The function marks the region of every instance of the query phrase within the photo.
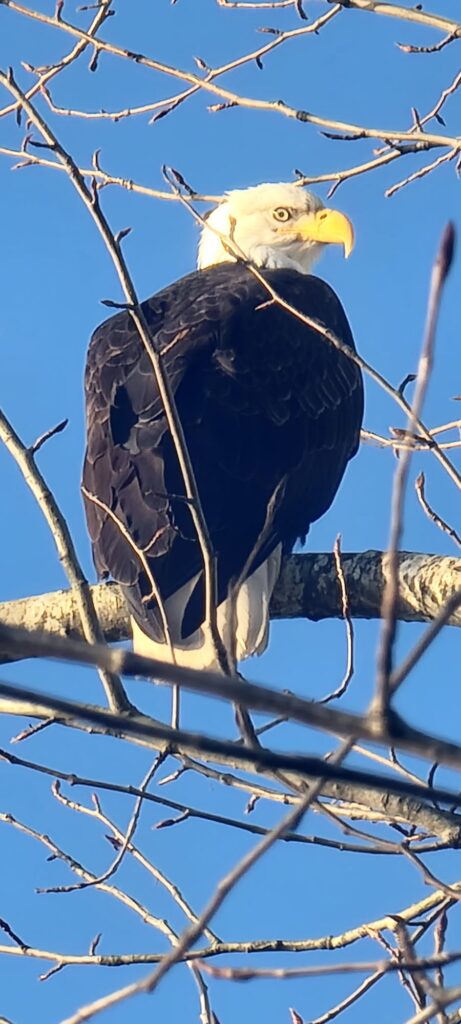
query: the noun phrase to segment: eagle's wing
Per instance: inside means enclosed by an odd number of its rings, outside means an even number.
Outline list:
[[[270,301],[267,293],[244,266],[225,264],[189,275],[142,304],[154,344],[161,352],[177,404],[216,558],[219,601],[225,598],[230,582],[238,578],[256,544],[266,519],[269,501],[279,489],[272,520],[251,568],[255,569],[280,543],[286,551],[331,504],[348,460],[357,450],[363,407],[362,376],[353,361],[284,309]],[[203,565],[177,459],[150,362],[129,314],[122,312],[99,327],[91,340],[85,380],[88,438],[83,477],[84,499],[97,571],[122,583],[136,619],[154,639],[162,640],[162,626],[153,592],[153,580],[164,601],[193,580],[180,626],[182,640],[196,629],[204,618]],[[332,289],[319,279],[287,270],[265,271],[265,276],[287,302],[333,331],[343,343],[353,348],[352,336],[344,312]]]

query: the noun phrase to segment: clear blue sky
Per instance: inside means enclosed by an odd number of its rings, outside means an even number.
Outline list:
[[[10,173],[11,160],[0,158],[2,208],[1,351],[0,403],[27,444],[66,416],[70,426],[41,450],[39,463],[68,521],[86,572],[94,576],[79,494],[83,440],[82,378],[88,335],[106,314],[101,298],[121,299],[115,272],[93,224],[64,174],[33,167]],[[460,229],[460,193],[453,162],[387,200],[383,190],[421,164],[418,156],[342,185],[332,202],[353,218],[357,235],[356,251],[346,264],[337,250],[326,253],[319,270],[340,293],[362,355],[396,384],[417,367],[431,266],[443,225],[452,218]],[[115,123],[55,117],[53,124],[62,142],[85,168],[99,147],[103,169],[163,189],[162,164],[175,166],[198,191],[215,194],[267,180],[291,180],[294,167],[313,175],[346,167],[372,156],[373,142],[332,142],[313,128],[273,113],[234,109],[210,114],[210,98],[200,94],[152,126],[145,115]],[[317,36],[294,39],[265,59],[263,72],[254,63],[226,77],[225,84],[246,96],[281,99],[315,113],[367,125],[406,129],[414,105],[423,116],[454,77],[459,61],[459,43],[428,57],[401,53],[394,41],[428,45],[441,35],[395,20],[346,10]],[[336,932],[402,907],[425,891],[421,878],[402,860],[332,853],[315,847],[280,845],[240,885],[213,923],[222,938],[241,940],[263,937],[306,938]],[[0,913],[29,944],[83,953],[97,932],[102,932],[101,952],[163,950],[165,940],[104,894],[34,895],[35,887],[70,882],[66,867],[46,860],[44,848],[4,826],[1,839]],[[226,11],[210,0],[115,1],[117,14],[104,27],[102,36],[168,63],[195,71],[194,55],[217,66],[269,40],[256,31],[263,24],[287,29],[301,24],[293,11]],[[100,197],[114,229],[133,227],[123,246],[139,294],[145,297],[194,268],[197,228],[183,208],[108,187]],[[1,601],[57,589],[67,585],[46,525],[8,453],[0,447]],[[200,910],[219,877],[256,841],[251,835],[191,822],[158,832],[151,829],[164,813],[152,806],[145,808],[136,841],[180,886],[195,909]],[[387,546],[390,496],[395,461],[390,452],[365,446],[349,470],[333,509],[310,533],[310,550],[331,550],[338,531],[345,551]],[[80,1004],[138,976],[138,969],[68,968],[44,984],[37,981],[41,964],[6,957],[0,968],[0,1011],[17,1024],[56,1024]],[[269,651],[247,669],[251,676],[317,699],[336,686],[343,674],[346,648],[342,623],[291,622],[273,625]],[[45,778],[3,767],[0,771],[1,809],[48,833],[96,873],[108,866],[113,854],[100,825],[57,806]],[[241,1019],[287,1024],[289,1004],[310,1021],[353,988],[354,980],[347,977],[327,981],[210,983],[213,1005],[221,1024]],[[103,54],[96,74],[87,71],[87,56],[51,84],[57,104],[91,110],[120,108],[153,101],[176,91],[175,81]],[[147,751],[53,727],[24,744],[19,753],[65,770],[137,785],[150,764]],[[447,630],[404,688],[399,705],[415,724],[459,739],[456,688],[459,683],[456,631]],[[458,257],[446,289],[438,339],[436,365],[425,410],[425,421],[432,426],[455,418],[460,408],[450,399],[461,391],[459,331],[460,261]],[[32,83],[20,61],[41,65],[54,62],[72,46],[70,37],[1,8],[0,65],[12,65],[22,86]],[[112,1024],[155,1019],[191,1024],[198,1020],[197,996],[188,971],[177,967],[152,1000],[143,997],[104,1016]],[[98,678],[85,671],[24,663],[3,671],[3,677],[81,700],[102,701]],[[190,774],[159,791],[170,798],[240,816],[247,797]],[[364,708],[371,692],[378,630],[375,622],[356,624],[356,673],[344,707]],[[386,981],[348,1014],[354,1022],[405,1020],[412,1006],[395,982]],[[119,883],[179,930],[185,921],[158,885],[126,859]],[[410,485],[403,546],[412,550],[456,554],[456,548],[423,516]],[[441,514],[459,528],[459,498],[437,464],[429,455],[414,459],[412,478],[424,467],[429,496]],[[229,708],[188,696],[184,701],[184,725],[222,735],[233,734]],[[403,423],[398,407],[367,381],[366,427],[381,432]],[[277,749],[325,751],[329,740],[290,728],[271,735]],[[168,713],[167,695],[142,684],[131,684],[132,697],[158,718]],[[132,810],[129,798],[105,795],[102,804],[124,826]],[[19,149],[24,129],[3,118],[0,145]],[[461,111],[461,90],[445,107],[446,133],[455,135]],[[261,802],[253,814],[257,823],[274,824],[281,810]],[[406,625],[398,635],[401,655],[416,641],[422,627]],[[311,813],[304,822],[304,832],[339,836]],[[0,741],[4,746],[24,722],[0,721]],[[302,958],[259,957],[254,966],[300,964]],[[354,947],[352,959],[380,956],[375,944]],[[64,16],[86,26],[90,14],[76,14],[76,4],[68,0]],[[310,19],[328,8],[318,0],[305,4]],[[437,13],[454,16],[452,3],[437,2]],[[444,876],[455,880],[459,871],[452,857]],[[89,791],[74,790],[71,796],[89,803]],[[36,7],[51,14],[53,2],[42,0]]]

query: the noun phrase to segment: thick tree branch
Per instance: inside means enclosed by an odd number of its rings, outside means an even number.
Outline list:
[[[272,600],[271,619],[307,618],[315,621],[342,616],[340,592],[333,553],[326,553],[295,554],[286,559]],[[399,552],[399,594],[398,617],[401,621],[427,622],[434,619],[446,601],[461,588],[461,558],[410,552]],[[82,638],[77,599],[71,591],[64,590],[0,603],[0,623],[34,630],[41,629],[54,635]],[[371,619],[379,618],[382,596],[388,572],[386,552],[371,550],[358,553],[342,553],[342,562],[352,618]],[[108,642],[120,642],[130,637],[129,617],[119,587],[114,584],[98,584],[90,589],[104,636]],[[457,608],[449,620],[450,625],[461,627],[461,608]],[[16,659],[0,651],[0,664]]]

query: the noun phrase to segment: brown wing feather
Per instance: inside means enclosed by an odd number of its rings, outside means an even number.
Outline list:
[[[225,264],[188,275],[142,305],[155,345],[161,348],[187,441],[217,561],[219,600],[224,599],[230,581],[238,577],[261,531],[270,498],[283,478],[287,482],[268,536],[252,568],[265,559],[280,541],[286,552],[331,505],[348,461],[357,451],[363,408],[362,376],[354,362],[277,304],[267,304],[267,293],[244,266]],[[152,588],[133,545],[142,550],[164,600],[204,568],[179,469],[149,360],[128,313],[122,312],[96,329],[90,346],[85,381],[88,441],[83,474],[84,488],[111,511],[84,499],[97,571],[122,583],[141,627],[155,639],[162,639],[155,600],[145,600]],[[265,271],[266,278],[290,304],[333,331],[345,345],[353,348],[352,335],[340,302],[329,286],[319,279],[286,270]],[[203,582],[200,578],[183,620],[183,636],[193,632],[203,619]]]

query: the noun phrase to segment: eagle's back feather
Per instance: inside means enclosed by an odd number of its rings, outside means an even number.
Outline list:
[[[249,577],[276,551],[288,552],[332,503],[347,463],[357,450],[363,407],[362,379],[358,366],[321,336],[275,303],[245,266],[226,263],[188,275],[142,304],[155,347],[162,352],[185,435],[216,559],[218,602],[224,609],[230,586],[247,566]],[[164,641],[161,619],[145,565],[171,614],[170,629],[174,646],[194,647],[204,615],[203,563],[183,485],[180,469],[149,359],[128,312],[121,312],[97,328],[90,344],[85,380],[88,440],[83,475],[84,488],[111,511],[84,498],[96,567],[101,576],[110,576],[123,586],[135,623],[154,642]],[[342,304],[324,281],[292,270],[263,271],[268,281],[288,303],[329,328],[346,346],[355,347]],[[242,656],[266,645],[269,597],[275,582],[273,558],[262,595],[260,573],[241,595],[241,620],[247,615],[248,625],[237,645]],[[251,564],[247,565],[264,525],[269,502],[279,488],[272,521]]]

